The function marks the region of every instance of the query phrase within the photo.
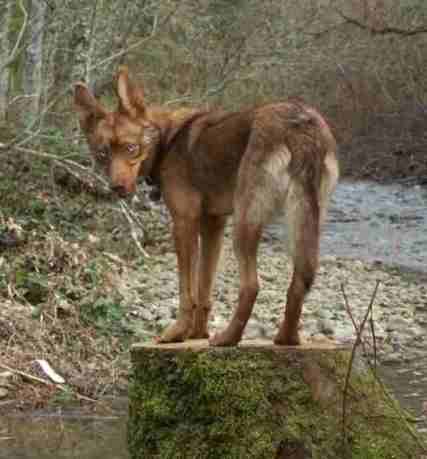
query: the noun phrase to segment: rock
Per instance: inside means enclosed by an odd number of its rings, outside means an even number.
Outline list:
[[[410,322],[402,317],[398,316],[395,316],[391,317],[385,328],[386,331],[402,331],[400,332],[405,333],[408,331],[408,327]]]
[[[0,387],[0,399],[3,399],[7,397],[9,393],[8,389],[4,388],[5,387]]]
[[[335,330],[334,323],[330,320],[325,318],[321,318],[318,322],[319,331],[324,334],[327,335],[333,335],[334,333],[334,328]]]
[[[70,317],[74,312],[74,306],[67,301],[63,299],[58,299],[58,304],[56,308],[56,310],[58,318],[63,318]]]
[[[244,335],[246,339],[252,339],[265,338],[272,334],[268,332],[267,328],[263,324],[258,321],[253,321],[249,322],[245,330],[245,335]]]
[[[382,363],[385,365],[392,365],[397,364],[402,362],[402,358],[400,354],[401,353],[396,352],[394,353],[389,354],[382,359]]]
[[[350,341],[354,339],[356,335],[354,330],[352,326],[348,325],[339,324],[336,328],[335,331],[335,337],[338,341],[342,342],[346,342]]]
[[[152,322],[153,321],[155,316],[154,315],[149,309],[145,308],[139,310],[138,315],[141,319],[148,322]]]
[[[12,372],[8,371],[3,371],[5,372],[0,373],[0,387],[3,388],[10,388],[13,377],[14,376]]]

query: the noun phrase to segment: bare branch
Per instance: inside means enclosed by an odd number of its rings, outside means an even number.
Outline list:
[[[19,51],[19,48],[23,39],[25,30],[26,30],[28,23],[28,14],[25,8],[22,0],[19,0],[19,7],[24,16],[24,20],[13,49],[10,55],[5,62],[0,65],[0,73],[7,67],[13,63],[17,56]]]
[[[159,28],[158,24],[156,19],[153,25],[152,31],[151,31],[150,35],[140,40],[124,49],[121,50],[105,59],[102,60],[90,67],[89,66],[89,71],[93,70],[99,67],[109,63],[114,60],[119,58],[128,53],[132,50],[137,48],[154,38]],[[178,6],[177,8],[169,13],[163,20],[160,25],[161,26],[165,24],[176,12],[178,10]]]
[[[347,401],[347,396],[350,379],[357,348],[363,342],[362,339],[363,331],[369,316],[371,315],[372,308],[376,297],[380,281],[377,281],[370,302],[363,319],[360,325],[357,324],[351,312],[351,308],[350,308],[343,284],[341,284],[341,289],[345,302],[346,309],[350,317],[356,332],[356,339],[352,348],[350,359],[348,366],[343,392],[342,409],[342,427],[343,441],[344,447],[347,443],[347,421],[346,417]]]
[[[25,136],[17,136],[12,140],[6,144],[0,142],[0,154],[2,150],[8,150],[12,148],[16,145],[21,146],[26,144],[39,134],[40,129],[33,132],[30,132],[36,124],[40,122],[40,121],[56,103],[60,100],[70,91],[68,87],[62,91],[50,102],[43,109],[38,116],[36,116],[26,128],[24,132]],[[23,97],[33,97],[28,95]]]

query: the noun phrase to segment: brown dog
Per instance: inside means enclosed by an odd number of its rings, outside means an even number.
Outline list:
[[[237,307],[227,328],[211,338],[210,344],[222,346],[236,345],[240,340],[258,294],[257,250],[263,228],[280,210],[285,209],[294,271],[288,292],[284,319],[274,340],[275,344],[296,345],[300,343],[298,327],[303,301],[313,282],[318,263],[320,227],[325,215],[328,197],[335,187],[338,177],[335,140],[326,121],[316,110],[297,100],[263,106],[254,109],[230,113],[219,111],[186,110],[170,111],[145,107],[143,88],[131,82],[126,68],[120,68],[117,79],[118,110],[109,113],[93,96],[83,83],[76,83],[75,102],[80,118],[80,123],[95,158],[104,165],[112,187],[121,197],[135,192],[138,175],[148,176],[158,183],[173,220],[173,233],[178,261],[180,304],[176,322],[170,325],[159,338],[159,342],[175,342],[191,338],[208,338],[208,320],[211,309],[210,296],[220,254],[225,224],[229,215],[234,216],[234,248],[240,271],[240,287]]]

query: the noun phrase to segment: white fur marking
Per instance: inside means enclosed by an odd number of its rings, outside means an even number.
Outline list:
[[[261,223],[264,224],[268,223],[274,215],[283,209],[290,180],[288,169],[291,158],[291,152],[284,146],[272,154],[257,172],[254,178],[254,199],[251,203],[247,214],[250,222],[257,224]]]

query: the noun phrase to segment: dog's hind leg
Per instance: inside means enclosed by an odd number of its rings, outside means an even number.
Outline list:
[[[296,345],[301,344],[298,329],[304,299],[313,284],[318,264],[319,254],[320,220],[322,211],[316,201],[316,197],[303,190],[301,185],[291,186],[287,201],[287,218],[288,222],[290,251],[293,261],[294,269],[292,279],[287,294],[287,301],[285,311],[285,317],[274,340],[277,345]]]
[[[234,238],[234,248],[239,263],[240,279],[240,285],[238,303],[237,307],[229,324],[226,329],[216,335],[210,340],[210,344],[216,346],[232,346],[237,344],[241,339],[243,332],[251,314],[258,292],[259,288],[257,272],[257,251],[263,225],[250,223],[245,219],[240,219],[235,223]]]
[[[212,308],[210,299],[215,278],[217,267],[221,252],[225,225],[228,217],[220,216],[203,216],[201,223],[201,251],[199,265],[199,290],[198,295],[199,299],[194,312],[194,319],[192,331],[190,333],[189,338],[196,339],[205,338],[209,338],[208,327],[209,314]]]

